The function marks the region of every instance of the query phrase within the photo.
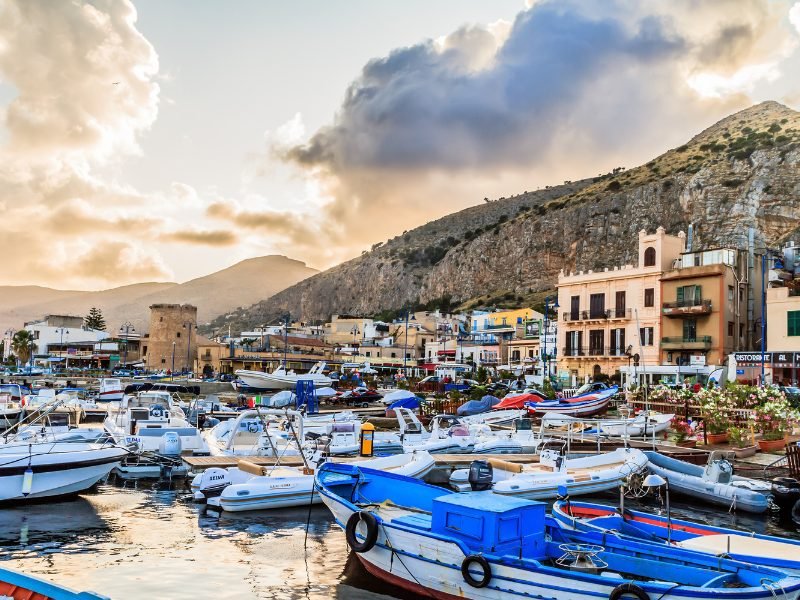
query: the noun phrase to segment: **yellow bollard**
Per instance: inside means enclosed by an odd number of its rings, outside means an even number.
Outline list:
[[[365,423],[361,426],[360,439],[360,455],[363,457],[371,457],[373,454],[373,447],[375,428],[373,424],[369,423]]]

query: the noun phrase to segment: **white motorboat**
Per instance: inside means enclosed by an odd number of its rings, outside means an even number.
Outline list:
[[[198,453],[208,453],[208,448],[198,430],[188,422],[183,411],[174,404],[171,394],[166,391],[152,390],[124,396],[121,405],[117,411],[111,413],[104,423],[105,428],[117,441],[126,445],[135,444],[142,451],[147,451],[171,454],[187,452]],[[169,447],[169,451],[164,452],[165,444]]]
[[[299,374],[281,367],[270,373],[248,370],[239,370],[235,371],[236,376],[248,387],[256,389],[277,389],[282,390],[286,389],[293,390],[299,381],[312,381],[316,388],[330,387],[332,383],[331,378],[323,374],[326,367],[326,362],[318,362],[308,372]]]
[[[481,413],[473,415],[459,417],[462,422],[471,425],[484,424],[493,427],[511,425],[516,419],[528,417],[526,409],[505,409]]]
[[[23,441],[16,443],[0,444],[0,501],[24,501],[79,493],[90,488],[110,473],[128,453],[127,449],[111,444],[100,444],[76,442],[36,442]]]
[[[637,416],[617,418],[575,417],[558,413],[545,413],[542,418],[542,424],[544,428],[565,428],[569,431],[589,436],[594,435],[617,437],[651,437],[668,429],[674,414],[667,414],[644,411]]]
[[[122,401],[124,393],[124,387],[121,380],[117,378],[101,378],[99,386],[99,390],[97,400],[101,402]]]
[[[311,493],[314,487],[313,473],[307,469],[291,467],[262,467],[241,459],[237,467],[226,469],[212,468],[195,477],[191,484],[196,500],[207,502],[208,506],[231,512],[302,506],[321,502],[320,495]],[[358,461],[354,464],[415,478],[422,478],[436,465],[429,453],[421,451]]]
[[[20,420],[24,412],[24,408],[21,402],[22,395],[19,400],[15,400],[13,396],[9,393],[4,393],[0,389],[0,430],[8,429]]]
[[[492,490],[497,494],[537,500],[558,497],[558,486],[565,486],[571,496],[599,492],[615,488],[630,475],[644,470],[648,462],[647,456],[638,449],[620,448],[611,452],[582,458],[566,459],[554,450],[541,450],[540,463],[527,465],[492,459],[488,462],[492,468],[493,481]],[[450,479],[450,485],[459,491],[466,491],[470,489],[469,478],[469,469],[460,469],[453,472]]]

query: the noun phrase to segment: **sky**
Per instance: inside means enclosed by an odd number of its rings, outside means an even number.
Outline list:
[[[800,108],[800,3],[793,0],[607,0],[591,3],[579,0],[317,1],[288,3],[252,1],[102,0],[6,0],[0,4],[0,252],[4,258],[0,285],[38,285],[74,289],[99,289],[144,281],[186,281],[256,255],[282,254],[322,269],[358,255],[370,246],[437,217],[498,197],[643,163],[731,113],[766,99]]]

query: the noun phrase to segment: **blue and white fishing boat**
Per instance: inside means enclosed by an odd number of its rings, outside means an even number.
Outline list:
[[[671,491],[698,498],[709,503],[723,506],[732,510],[740,510],[756,513],[763,513],[769,508],[771,487],[770,483],[733,475],[732,463],[720,452],[711,452],[706,466],[698,466],[651,451],[644,451],[649,461],[648,466],[650,471],[668,480]]]
[[[618,393],[618,385],[597,391],[592,391],[569,398],[563,398],[555,400],[545,400],[533,403],[525,403],[530,414],[542,415],[548,413],[580,417],[585,417],[600,414],[606,411],[612,398]]]
[[[689,598],[760,599],[800,597],[800,580],[777,570],[687,550],[610,536],[599,546],[589,535],[559,527],[557,522],[545,516],[545,503],[501,496],[490,492],[455,493],[408,478],[351,465],[325,464],[316,473],[316,483],[322,499],[346,534],[347,543],[372,575],[424,597],[449,600],[458,598],[501,599],[526,597],[571,600],[598,598],[614,600],[632,596],[644,600],[685,600]]]
[[[678,546],[719,556],[724,555],[746,562],[790,571],[795,574],[800,574],[800,541],[709,525],[646,512],[624,509],[622,514],[613,507],[593,503],[559,500],[553,504],[552,516],[564,526],[580,531],[607,534],[611,532],[638,540],[659,544],[673,543]]]
[[[109,600],[107,596],[103,596],[90,592],[77,592],[39,578],[8,569],[0,568],[0,598],[16,600]]]

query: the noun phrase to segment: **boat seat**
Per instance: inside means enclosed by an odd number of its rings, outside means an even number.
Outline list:
[[[259,441],[260,435],[259,433],[243,432],[237,432],[233,439],[235,445],[243,445],[247,446],[254,445]]]
[[[800,556],[800,545],[791,541],[783,542],[756,538],[745,535],[725,534],[716,534],[714,535],[703,535],[687,539],[677,543],[681,547],[703,552],[719,555],[728,553],[769,558],[793,560]]]
[[[523,464],[519,463],[515,463],[499,459],[491,458],[487,461],[493,468],[514,473],[521,473],[523,470]]]
[[[237,462],[237,466],[239,470],[254,475],[261,476],[265,475],[265,471],[264,466],[258,465],[248,460],[240,459]]]

